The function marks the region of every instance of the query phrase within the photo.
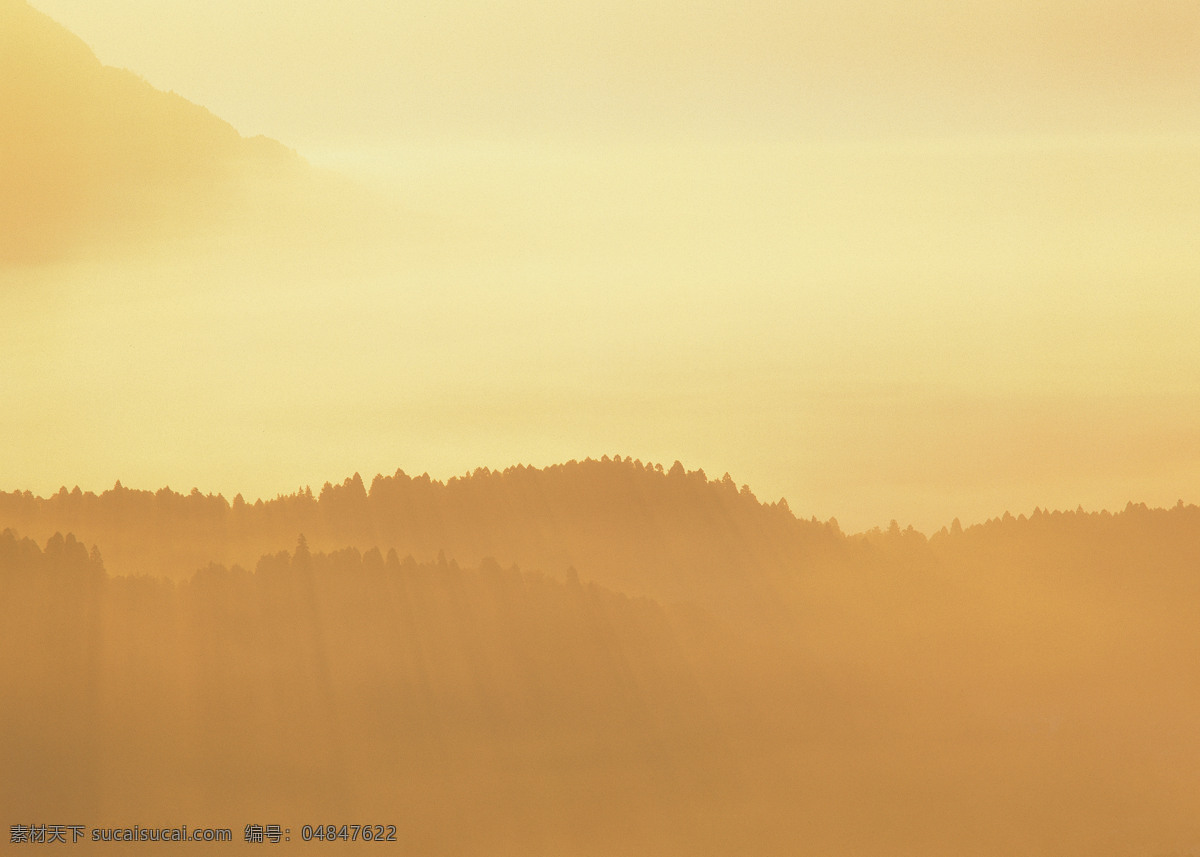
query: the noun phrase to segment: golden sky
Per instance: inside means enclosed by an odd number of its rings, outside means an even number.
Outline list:
[[[96,256],[2,270],[0,465],[7,489],[130,485],[264,495],[399,467],[443,477],[473,469],[619,453],[732,475],[768,500],[784,495],[798,516],[836,517],[848,530],[899,520],[927,530],[1036,506],[1095,508],[1200,497],[1200,69],[1200,6],[1192,2],[1053,2],[463,3],[39,0],[33,4],[82,38],[100,58],[207,108],[245,134],[266,134],[373,190],[392,214],[365,234],[284,232],[265,242],[225,237],[199,250]]]
[[[217,0],[202,4],[124,0],[39,0],[35,5],[84,38],[107,64],[132,68],[159,88],[176,90],[250,133],[265,133],[300,147],[509,136],[559,142],[574,138],[692,140],[703,135],[735,139],[837,134],[889,137],[904,134],[1123,133],[1166,134],[1200,131],[1196,107],[1200,11],[1189,0],[974,0],[823,0],[685,3],[668,0],[633,2],[416,2],[305,0]]]

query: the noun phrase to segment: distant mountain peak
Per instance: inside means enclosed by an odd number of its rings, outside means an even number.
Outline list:
[[[55,260],[90,242],[110,247],[115,243],[146,240],[191,227],[198,217],[211,216],[236,196],[241,178],[264,163],[296,161],[294,153],[268,138],[245,139],[228,123],[180,95],[159,91],[130,71],[103,66],[83,40],[21,0],[0,0],[0,265]]]

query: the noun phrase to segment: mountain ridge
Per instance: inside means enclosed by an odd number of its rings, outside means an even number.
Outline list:
[[[857,593],[878,604],[947,597],[947,590],[971,591],[1019,577],[1032,585],[1070,585],[1083,593],[1120,584],[1119,571],[1108,572],[1103,583],[1087,569],[1114,568],[1115,557],[1131,563],[1137,551],[1151,551],[1165,563],[1157,585],[1190,588],[1182,569],[1194,554],[1192,533],[1200,528],[1200,508],[1180,505],[1165,511],[1132,504],[1120,513],[1040,512],[1030,517],[1006,515],[974,526],[945,528],[931,536],[897,525],[847,535],[835,522],[797,519],[785,502],[764,503],[728,476],[712,481],[700,470],[688,472],[679,462],[668,468],[627,458],[606,456],[542,468],[518,466],[495,472],[484,468],[443,481],[403,473],[373,478],[369,487],[357,473],[340,483],[248,503],[241,497],[129,489],[119,484],[99,494],[64,488],[45,499],[28,492],[0,492],[0,525],[42,541],[61,531],[99,548],[111,573],[183,579],[211,563],[252,568],[260,557],[291,549],[302,534],[314,550],[394,551],[426,563],[441,554],[470,566],[488,560],[540,571],[564,580],[571,573],[618,591],[671,603],[693,603],[723,617],[791,628],[800,617],[822,622],[809,610],[815,594],[847,600]],[[999,575],[993,568],[997,561],[1013,566]]]
[[[211,223],[237,202],[247,179],[265,171],[297,168],[302,159],[283,144],[265,137],[242,137],[232,125],[180,95],[156,89],[133,72],[103,65],[84,41],[22,0],[5,0],[0,6],[0,201],[0,264],[35,264],[67,258],[86,247],[122,246],[166,237]]]
[[[581,575],[552,575],[497,561],[418,560],[380,549],[315,551],[303,537],[244,566],[211,563],[177,580],[107,573],[101,553],[74,536],[51,536],[44,544],[0,530],[0,752],[17,774],[0,782],[0,796],[20,814],[167,818],[181,806],[204,818],[236,817],[247,805],[279,817],[360,814],[398,824],[399,840],[429,854],[666,854],[793,853],[816,842],[821,853],[976,855],[1092,853],[1122,857],[1159,841],[1184,854],[1199,835],[1188,771],[1200,760],[1195,682],[1200,516],[1196,506],[1154,510],[1133,505],[1118,513],[1045,513],[925,536],[896,528],[837,539],[833,561],[794,567],[782,624],[756,592],[739,604],[699,597],[680,603],[634,596]],[[201,496],[119,490],[107,499],[149,501],[148,509],[110,506],[118,528],[183,506],[192,525],[225,503]],[[642,468],[641,474],[678,499],[694,490],[729,499],[721,483]],[[300,501],[354,515],[366,501],[365,485],[352,477],[343,490]],[[635,465],[610,461],[562,468],[585,495],[590,477]],[[637,567],[653,582],[678,576],[665,549]],[[565,495],[535,471],[530,493],[552,505]],[[60,512],[81,512],[101,498],[68,492]],[[686,578],[698,594],[720,563]],[[263,515],[285,511],[284,504],[240,504]],[[455,484],[480,490],[496,477],[479,475]],[[381,503],[400,483],[375,482]],[[794,524],[794,515],[752,504]],[[655,535],[677,549],[668,529]]]

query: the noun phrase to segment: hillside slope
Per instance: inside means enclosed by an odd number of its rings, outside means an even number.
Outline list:
[[[165,238],[212,223],[248,192],[254,181],[301,167],[298,157],[277,142],[264,138],[243,139],[232,126],[175,94],[158,91],[129,71],[103,66],[82,41],[22,0],[0,0],[0,266],[53,261],[79,251],[84,246],[113,248]]]
[[[975,590],[945,589],[902,599],[908,555],[885,533],[877,541],[882,564],[840,570],[845,588],[807,589],[808,609],[793,641],[773,640],[695,607],[635,599],[568,576],[564,582],[490,562],[468,567],[444,558],[423,563],[376,550],[312,553],[306,544],[259,558],[252,570],[211,565],[182,581],[108,576],[99,555],[68,534],[38,543],[0,532],[0,755],[10,776],[0,779],[0,800],[21,819],[68,818],[93,826],[190,822],[241,828],[249,822],[280,823],[296,834],[302,824],[395,823],[401,848],[423,854],[673,854],[1052,855],[1189,853],[1200,841],[1193,772],[1200,763],[1195,654],[1200,648],[1193,601],[1166,609],[1116,589],[1033,584],[1029,578]],[[1007,567],[982,529],[956,535],[960,559],[941,570],[950,577]],[[1124,562],[1123,579],[1162,579],[1161,556]],[[1069,541],[1047,538],[1041,545],[1061,557],[1075,552]],[[1173,510],[1159,520],[1178,527],[1185,517]]]

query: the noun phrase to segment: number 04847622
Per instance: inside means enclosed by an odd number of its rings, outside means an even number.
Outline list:
[[[304,825],[301,829],[301,838],[305,841],[365,841],[396,842],[396,825],[331,825]]]

